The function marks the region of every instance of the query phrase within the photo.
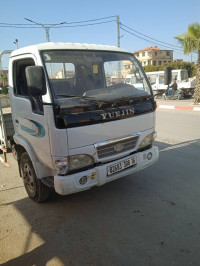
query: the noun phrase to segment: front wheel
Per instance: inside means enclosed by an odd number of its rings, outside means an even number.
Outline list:
[[[33,165],[27,152],[25,152],[22,154],[21,161],[21,168],[22,176],[25,188],[27,192],[27,193],[31,199],[39,203],[44,201],[47,200],[50,195],[50,189],[42,183],[40,179],[37,178]]]
[[[177,95],[179,96],[177,97],[179,101],[182,97],[181,93]]]

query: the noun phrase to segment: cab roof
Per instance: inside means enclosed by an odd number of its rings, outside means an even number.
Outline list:
[[[115,46],[105,45],[90,44],[84,43],[73,43],[53,42],[46,42],[48,43],[43,43],[35,45],[28,46],[16,50],[11,53],[11,57],[14,56],[20,55],[22,54],[33,53],[44,50],[92,50],[107,51],[111,51],[122,52],[131,53],[127,50],[125,50]]]

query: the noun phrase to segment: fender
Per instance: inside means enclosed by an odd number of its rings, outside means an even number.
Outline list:
[[[29,156],[32,162],[37,178],[40,179],[43,177],[50,176],[54,176],[56,173],[56,171],[47,167],[40,162],[37,157],[35,153],[30,145],[27,140],[20,136],[14,135],[13,138],[16,144],[19,145],[20,145],[25,149]]]

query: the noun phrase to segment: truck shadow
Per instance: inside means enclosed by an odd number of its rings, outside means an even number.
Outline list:
[[[164,254],[162,250],[166,232],[170,233],[170,220],[175,213],[174,206],[182,206],[183,202],[179,202],[179,195],[186,193],[191,187],[183,187],[179,192],[180,181],[184,184],[188,183],[188,175],[193,183],[193,192],[197,197],[195,188],[199,182],[199,158],[195,152],[200,146],[200,139],[172,145],[162,142],[156,142],[160,150],[160,158],[157,164],[134,175],[111,182],[101,187],[96,187],[87,191],[67,196],[60,196],[53,193],[49,201],[41,204],[34,203],[28,197],[11,203],[24,218],[30,229],[23,244],[23,254],[1,265],[48,265],[77,265],[137,265],[139,255],[141,265],[147,265],[151,262],[156,263],[160,255],[165,262],[174,256],[176,251],[173,246],[166,249]],[[30,250],[32,239],[38,237],[44,242]],[[177,220],[174,227],[179,226],[179,231],[185,230],[184,226]],[[181,240],[172,236],[169,241],[174,241],[181,246]],[[186,163],[192,156],[193,162],[183,167],[183,157]],[[185,210],[180,208],[180,219],[185,217]],[[197,172],[191,177],[191,168],[198,168]],[[189,254],[180,253],[180,257],[189,256]],[[194,217],[193,224],[199,223]],[[162,223],[161,229],[156,228]],[[177,198],[173,195],[177,193]],[[198,195],[199,204],[200,199]]]

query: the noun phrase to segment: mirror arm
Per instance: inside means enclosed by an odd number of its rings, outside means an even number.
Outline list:
[[[38,97],[38,101],[41,105],[46,106],[44,105],[48,106],[52,106],[56,108],[58,110],[60,110],[60,105],[58,104],[50,103],[46,103],[41,101],[40,97]]]

